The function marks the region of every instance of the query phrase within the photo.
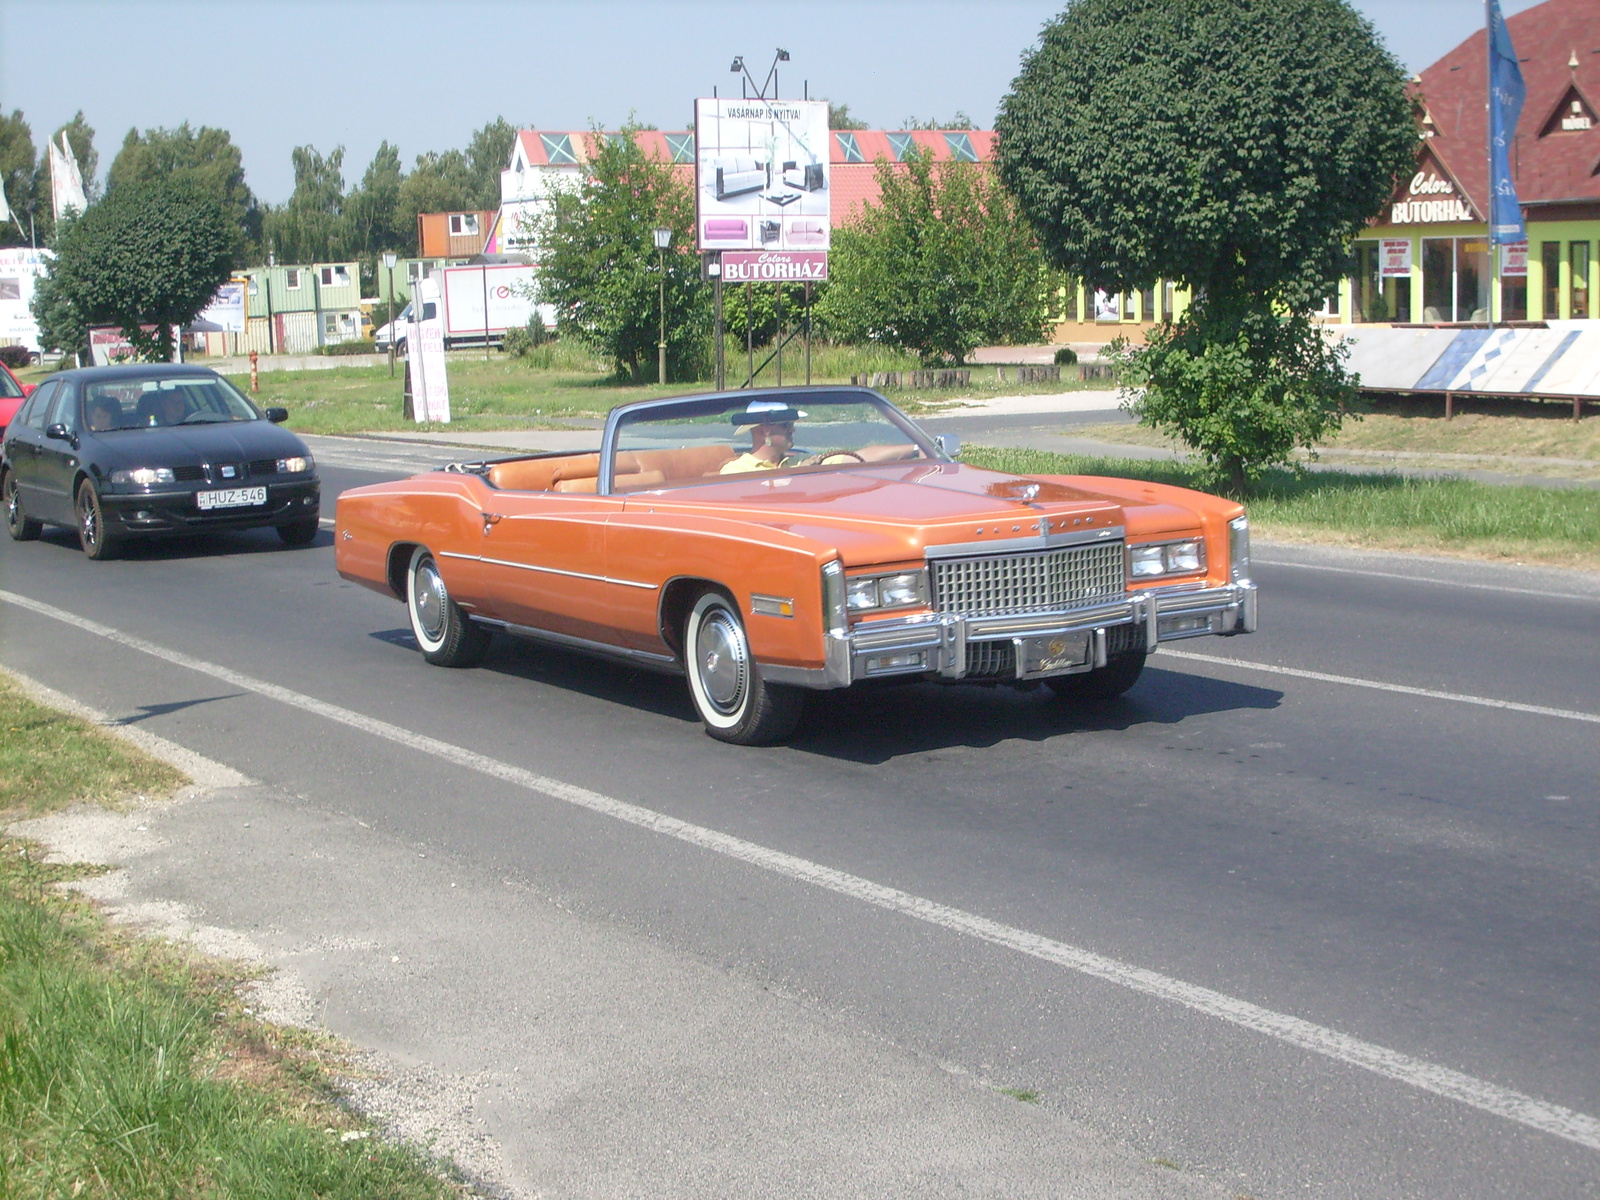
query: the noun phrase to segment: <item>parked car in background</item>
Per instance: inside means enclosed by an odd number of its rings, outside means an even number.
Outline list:
[[[346,491],[338,499],[335,540],[338,573],[406,603],[414,636],[429,663],[454,667],[479,661],[494,629],[687,676],[690,695],[710,736],[746,745],[778,741],[796,727],[804,695],[892,679],[1051,688],[1065,697],[1103,701],[1131,688],[1158,642],[1254,631],[1257,611],[1244,509],[1231,501],[1171,486],[1111,478],[1014,475],[965,465],[880,395],[865,388],[822,387],[744,391],[636,403],[613,409],[596,450],[453,464],[432,473]]]
[[[0,362],[0,437],[4,436],[5,430],[25,400],[34,391],[34,385],[21,383],[7,366]]]
[[[75,527],[86,555],[96,559],[110,557],[127,539],[191,532],[273,526],[288,545],[309,545],[319,529],[320,486],[311,452],[297,436],[277,426],[289,415],[282,407],[262,410],[218,374],[205,367],[164,364],[77,369],[54,374],[32,393],[0,442],[0,496],[10,537],[17,540],[37,539],[45,522]]]

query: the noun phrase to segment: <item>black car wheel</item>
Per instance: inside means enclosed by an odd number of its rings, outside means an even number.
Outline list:
[[[1045,680],[1046,684],[1063,700],[1074,701],[1110,700],[1119,697],[1133,687],[1144,670],[1146,655],[1140,650],[1111,657],[1106,666],[1089,672],[1055,677]]]
[[[800,689],[764,683],[736,609],[724,594],[709,591],[701,595],[686,619],[683,649],[691,696],[708,734],[719,740],[742,745],[768,745],[783,739],[794,731],[803,713],[804,696]]]
[[[103,560],[114,556],[120,545],[119,541],[107,531],[98,494],[91,480],[84,478],[78,489],[76,503],[77,526],[81,545],[86,557],[95,560]]]
[[[492,636],[480,626],[470,621],[449,595],[432,554],[424,547],[418,547],[412,555],[407,574],[407,604],[412,630],[427,662],[448,667],[473,666],[482,661]]]
[[[315,515],[275,527],[283,542],[289,546],[300,547],[311,544],[315,539],[319,531],[319,518]]]
[[[41,522],[26,515],[13,471],[6,471],[0,478],[0,501],[4,503],[7,531],[13,540],[22,541],[38,539],[43,528]]]

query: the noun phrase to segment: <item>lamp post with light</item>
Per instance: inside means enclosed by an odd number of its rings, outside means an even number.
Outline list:
[[[388,273],[388,303],[389,323],[388,354],[391,378],[395,377],[395,349],[396,335],[394,309],[394,269],[397,263],[397,253],[393,251],[385,251],[382,255],[382,261]]]
[[[659,304],[658,383],[664,385],[666,381],[667,365],[667,344],[665,334],[665,300],[664,296],[665,280],[665,251],[670,245],[673,231],[669,228],[655,228],[653,232],[655,245],[658,251],[659,281]]]

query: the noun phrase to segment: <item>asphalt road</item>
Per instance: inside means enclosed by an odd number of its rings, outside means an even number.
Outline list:
[[[1060,705],[1043,692],[915,686],[821,698],[792,745],[761,752],[722,746],[701,734],[680,682],[504,640],[483,669],[448,672],[421,663],[399,605],[337,579],[327,532],[311,550],[284,551],[270,532],[137,549],[121,562],[87,563],[64,531],[33,544],[0,543],[0,662],[260,781],[165,815],[133,878],[141,899],[179,901],[212,925],[244,931],[303,979],[318,1020],[432,1079],[452,1079],[514,1189],[536,1195],[1141,1195],[1567,1197],[1600,1193],[1600,580],[1584,576],[1258,546],[1262,633],[1160,651],[1127,699],[1092,712]],[[328,498],[351,486],[437,455],[318,446]]]

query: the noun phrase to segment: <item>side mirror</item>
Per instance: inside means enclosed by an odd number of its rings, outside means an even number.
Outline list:
[[[21,385],[24,398],[30,397],[36,389],[37,385],[32,383],[22,383]]]
[[[285,422],[289,416],[288,408],[283,407],[269,407],[264,410],[264,415],[268,421],[276,424]]]
[[[63,423],[51,423],[45,430],[45,438],[70,442],[76,442],[74,437]]]
[[[934,439],[937,447],[948,458],[954,459],[960,451],[960,439],[954,434],[937,434]]]

